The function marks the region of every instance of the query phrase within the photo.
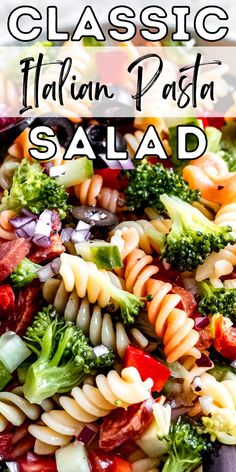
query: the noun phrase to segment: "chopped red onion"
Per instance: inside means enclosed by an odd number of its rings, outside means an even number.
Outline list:
[[[102,344],[101,345],[95,346],[93,349],[94,354],[97,358],[102,356],[108,353],[109,351],[109,349],[105,346]]]
[[[193,380],[191,384],[191,386],[194,392],[199,392],[201,391],[203,386],[201,378],[202,377],[196,376]]]
[[[47,264],[47,265],[41,268],[37,271],[38,277],[40,281],[40,282],[44,282],[49,279],[53,277],[55,274],[51,267],[51,264]]]
[[[205,317],[196,317],[194,321],[195,323],[195,327],[199,329],[202,329],[206,327],[210,324],[209,318],[207,316]]]
[[[45,235],[38,234],[33,237],[32,242],[41,247],[46,248],[50,247],[51,243],[50,238],[47,236],[43,236]]]
[[[70,227],[66,227],[68,228],[63,228],[60,235],[62,243],[67,242],[69,242],[71,238],[72,232],[73,234],[74,229]]]
[[[31,218],[36,220],[38,219],[38,215],[35,214],[28,210],[24,208],[21,210],[21,213],[26,216],[31,217]]]
[[[58,274],[60,269],[61,263],[60,257],[57,257],[57,258],[53,260],[50,264],[51,264],[51,267],[55,275]]]
[[[20,228],[16,230],[15,233],[17,237],[22,238],[28,239],[28,236],[26,232],[25,232],[23,228]]]
[[[106,164],[110,169],[117,170],[122,169],[121,161],[117,160],[111,160],[107,159],[106,155],[101,153],[100,152],[99,156]]]
[[[10,221],[11,225],[16,229],[20,228],[24,226],[34,220],[35,219],[29,216],[21,216],[19,217],[11,218]]]
[[[92,442],[92,441],[96,436],[98,434],[99,428],[97,424],[95,423],[89,423],[88,425],[86,424],[81,431],[78,437],[77,436],[77,440],[81,442],[85,445],[87,445]]]
[[[56,275],[59,273],[61,262],[59,257],[41,268],[37,271],[38,277],[40,281],[40,282],[44,282],[50,278],[54,277],[54,275]]]
[[[203,352],[200,359],[196,359],[196,363],[198,367],[209,367],[209,368],[213,367],[213,364],[211,360],[210,360],[208,356],[206,356]]]
[[[74,244],[82,242],[84,242],[89,239],[90,233],[90,228],[91,226],[89,224],[82,221],[79,221],[76,227],[73,231],[71,235],[71,240]]]
[[[180,407],[176,408],[172,408],[171,411],[171,420],[176,419],[174,418],[179,417],[186,414],[191,408],[192,407]]]

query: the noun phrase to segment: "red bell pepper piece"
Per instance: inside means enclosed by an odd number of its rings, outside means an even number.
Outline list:
[[[14,312],[15,304],[15,296],[13,291],[10,285],[9,284],[5,284],[0,286],[0,318],[7,317],[7,315]]]
[[[126,368],[131,366],[136,367],[143,381],[148,378],[152,378],[154,383],[152,389],[154,391],[160,392],[162,390],[170,375],[168,368],[148,354],[141,350],[133,346],[129,345],[126,350],[125,359],[124,363]]]
[[[130,463],[122,458],[111,453],[106,453],[98,449],[90,451],[89,456],[89,460],[91,468],[91,472],[101,472],[105,471],[110,472],[131,472],[132,468]]]
[[[97,169],[96,168],[95,173],[100,175],[103,179],[103,185],[104,187],[108,187],[120,191],[126,189],[128,185],[128,181],[126,176],[120,172],[122,171],[118,169],[103,168],[105,169]]]

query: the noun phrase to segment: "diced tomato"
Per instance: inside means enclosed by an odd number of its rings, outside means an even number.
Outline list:
[[[126,368],[131,366],[136,367],[140,374],[143,381],[150,377],[154,382],[152,390],[160,392],[162,390],[170,375],[170,371],[165,366],[155,359],[150,355],[139,349],[133,346],[129,345],[126,350],[125,359],[124,364]]]
[[[215,333],[214,346],[217,351],[224,357],[232,361],[236,360],[236,328],[231,327],[227,328],[226,322],[225,318],[221,315],[215,315],[214,320]]]
[[[204,129],[207,127],[214,127],[218,129],[220,129],[225,125],[225,121],[223,117],[213,116],[206,116],[204,117],[203,117],[198,118],[202,121]]]
[[[10,285],[9,284],[5,284],[1,286],[0,287],[0,318],[5,318],[9,314],[13,312],[15,307],[15,296],[13,291]]]
[[[89,460],[91,468],[91,472],[100,472],[104,471],[111,472],[131,472],[131,464],[127,461],[118,456],[111,453],[105,453],[104,451],[98,450],[92,450],[89,455]]]
[[[0,434],[0,460],[9,460],[11,459],[12,443],[12,434]]]
[[[47,248],[43,248],[33,244],[30,252],[28,257],[32,262],[39,263],[51,260],[55,258],[60,256],[65,250],[65,249],[61,241],[60,235],[58,233],[61,229],[61,222],[57,211],[52,210],[52,230],[50,234],[50,239],[51,245]]]
[[[34,459],[32,460],[28,458],[23,459],[18,461],[19,468],[19,472],[57,472],[56,460],[52,459],[46,458],[48,459],[40,458]]]
[[[101,175],[103,179],[103,186],[118,190],[123,190],[127,188],[128,182],[127,177],[119,170],[107,168],[103,168],[105,169],[99,169],[95,170],[95,173]]]

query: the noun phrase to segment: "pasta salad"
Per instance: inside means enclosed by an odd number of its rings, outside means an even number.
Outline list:
[[[176,127],[158,118],[153,119],[169,158],[164,164],[157,156],[147,156],[139,162],[132,159],[152,118],[117,120],[116,150],[129,150],[128,164],[118,160],[115,166],[102,158],[104,147],[104,130],[110,121],[87,117],[82,123],[87,132],[97,158],[94,162],[81,155],[70,161],[62,159],[78,123],[75,119],[42,117],[41,121],[55,128],[58,151],[52,160],[39,162],[30,157],[29,132],[35,121],[27,119],[0,121],[2,139],[0,226],[0,471],[21,472],[103,472],[164,472],[219,471],[219,454],[223,454],[224,468],[229,472],[236,441],[236,219],[236,124],[228,118],[193,118],[196,125],[204,129],[208,137],[208,147],[201,159],[179,162],[176,158]]]

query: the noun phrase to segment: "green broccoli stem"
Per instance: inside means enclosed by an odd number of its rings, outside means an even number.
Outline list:
[[[182,459],[177,457],[171,456],[166,460],[166,461],[162,470],[162,472],[190,472],[196,469],[196,468],[201,462],[201,458],[197,459],[196,457],[194,460],[188,459]]]

